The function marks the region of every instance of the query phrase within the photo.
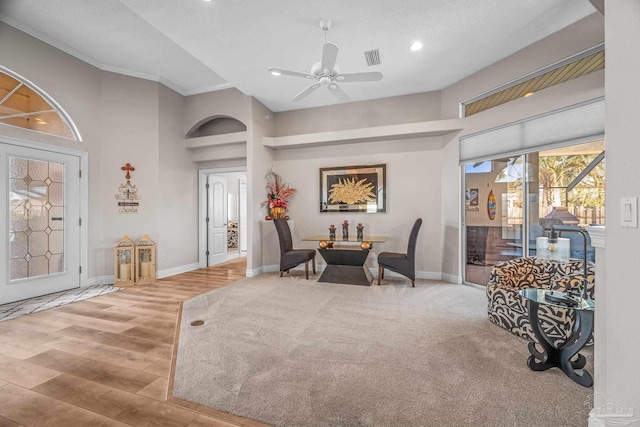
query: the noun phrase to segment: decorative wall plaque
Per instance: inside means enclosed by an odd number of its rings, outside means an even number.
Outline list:
[[[137,213],[137,208],[139,204],[138,200],[140,200],[141,196],[137,194],[137,186],[130,183],[131,176],[130,172],[135,171],[135,168],[129,163],[127,163],[120,169],[126,172],[125,178],[127,179],[126,184],[120,184],[118,192],[114,197],[118,200],[119,212],[122,213]]]

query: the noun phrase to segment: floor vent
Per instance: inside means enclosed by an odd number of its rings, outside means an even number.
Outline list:
[[[367,65],[370,66],[380,65],[380,60],[379,51],[380,50],[376,49],[374,50],[366,51],[365,54]]]

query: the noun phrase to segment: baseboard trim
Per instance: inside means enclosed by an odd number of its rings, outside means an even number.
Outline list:
[[[255,269],[246,269],[245,275],[247,276],[245,277],[254,277],[264,273],[264,267],[259,267]]]
[[[191,264],[185,265],[172,268],[158,271],[157,276],[159,279],[168,277],[187,272],[195,270],[200,268],[199,263],[193,263]]]
[[[89,278],[85,284],[81,284],[81,287],[87,287],[91,286],[100,285],[113,284],[114,282],[114,276],[112,275],[108,275],[106,276],[102,276],[91,278]]]
[[[191,264],[180,266],[169,269],[162,270],[157,272],[157,278],[164,278],[194,270],[200,268],[198,263]],[[114,284],[114,275],[107,275],[105,276],[100,276],[92,278],[89,278],[85,284],[81,284],[81,287],[86,287],[90,286],[99,285]]]
[[[416,274],[416,279],[443,281],[450,283],[458,284],[462,283],[461,277],[438,272],[418,271]],[[252,270],[246,269],[246,277],[254,277],[266,273],[279,272],[279,265],[266,265]],[[389,278],[400,279],[406,277],[389,270],[385,270],[385,277]],[[369,270],[373,277],[377,279],[378,267],[370,267]],[[316,266],[316,271],[319,273],[323,271],[326,265],[322,264]],[[292,269],[295,270],[304,270],[304,265],[302,264]]]
[[[440,281],[444,281],[451,282],[450,278],[441,273],[437,272],[421,271],[416,271],[416,279],[431,280]],[[385,274],[385,278],[396,278],[401,279],[406,277],[398,273],[385,269],[384,276]],[[377,268],[369,268],[370,271],[374,278],[377,278],[378,270]]]
[[[437,280],[445,281],[449,283],[459,284],[462,283],[462,277],[444,273],[421,271],[416,273],[416,279]],[[200,268],[198,262],[159,271],[157,275],[158,278],[164,278],[194,270]],[[259,267],[255,269],[246,269],[246,277],[254,277],[266,273],[279,272],[279,264]],[[105,276],[100,276],[88,279],[86,283],[81,284],[81,287],[85,287],[99,285],[114,284],[114,275],[107,275]],[[384,275],[388,277],[400,278],[405,276],[386,270]],[[370,267],[369,269],[373,277],[376,278],[378,271],[377,267]],[[323,272],[325,265],[316,265],[316,272]],[[294,270],[303,270],[305,266],[301,265]]]
[[[442,273],[441,276],[441,280],[445,281],[449,283],[457,284],[461,284],[462,282],[462,278],[461,276],[457,276],[444,273]]]

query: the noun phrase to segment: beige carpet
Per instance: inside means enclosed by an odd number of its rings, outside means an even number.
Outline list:
[[[174,383],[174,396],[223,411],[278,426],[583,426],[587,423],[591,390],[577,385],[557,369],[535,373],[526,367],[527,342],[489,322],[486,313],[486,298],[482,290],[462,285],[417,283],[413,289],[408,282],[369,287],[319,283],[299,275],[281,278],[276,274],[268,274],[237,282],[187,301],[184,305]],[[587,369],[593,372],[592,353],[587,351]],[[204,320],[203,326],[189,326],[195,320]]]

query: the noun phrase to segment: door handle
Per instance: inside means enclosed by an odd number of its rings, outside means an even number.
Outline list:
[[[63,219],[63,217],[51,217],[51,220],[54,221],[62,221]]]

